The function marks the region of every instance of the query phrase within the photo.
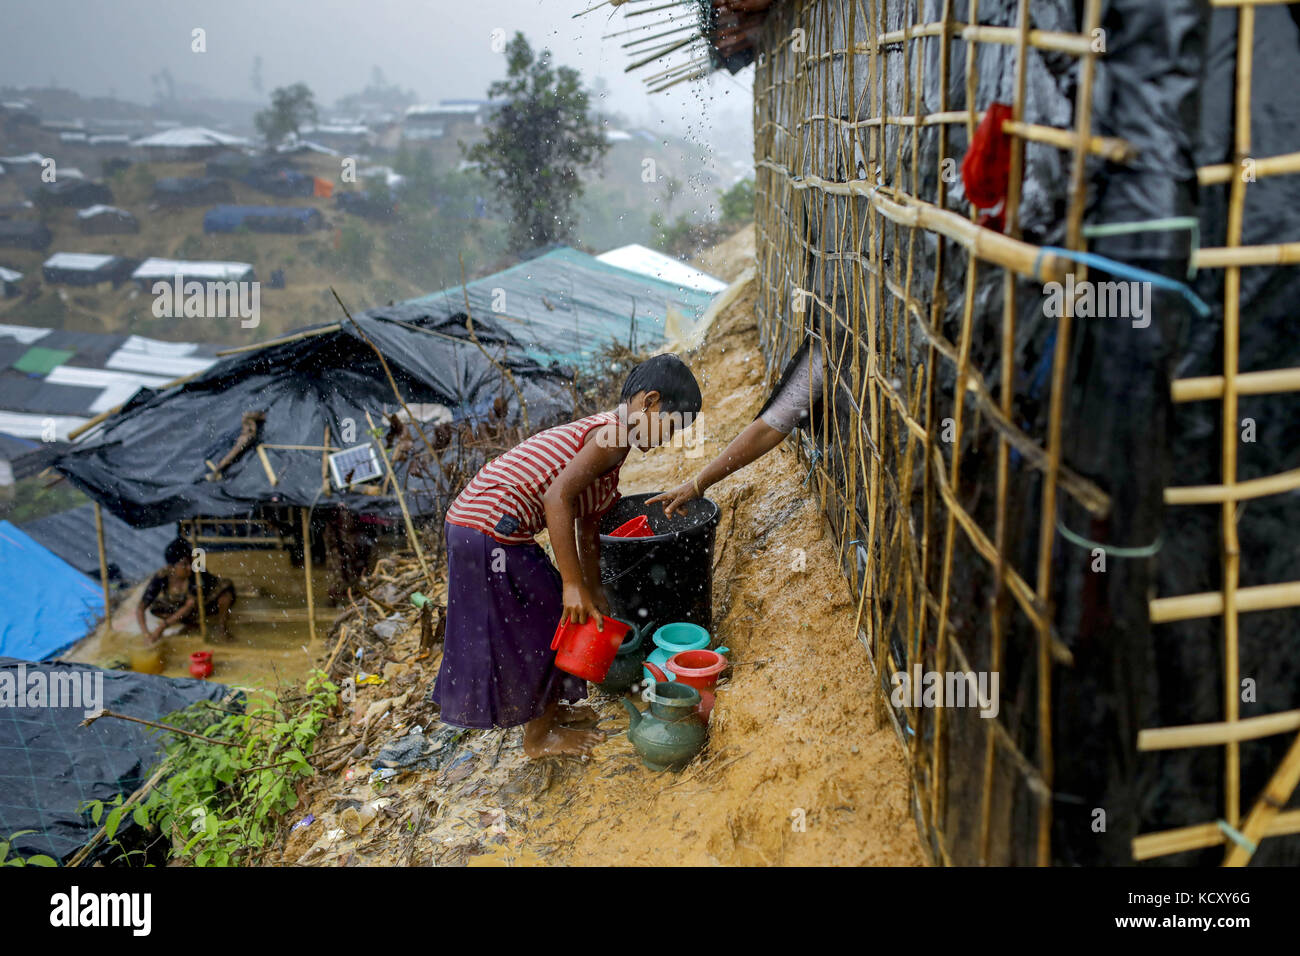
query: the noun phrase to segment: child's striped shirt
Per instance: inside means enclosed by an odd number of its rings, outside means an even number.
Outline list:
[[[595,428],[618,421],[618,412],[600,413],[542,431],[484,465],[453,502],[446,515],[446,522],[480,531],[501,542],[513,544],[528,543],[546,527],[542,498],[553,480],[581,449],[588,434]],[[577,499],[575,518],[604,513],[618,498],[619,466],[598,477]]]

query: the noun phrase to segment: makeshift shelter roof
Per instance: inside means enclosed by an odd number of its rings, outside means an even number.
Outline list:
[[[408,407],[442,405],[455,420],[489,421],[497,398],[506,400],[505,425],[519,424],[522,416],[515,393],[500,371],[507,368],[523,396],[532,429],[556,423],[572,412],[571,370],[538,365],[502,325],[487,316],[473,322],[479,346],[471,340],[464,317],[412,302],[363,312],[350,321],[306,330],[253,351],[229,356],[193,380],[159,392],[142,392],[57,461],[55,467],[86,493],[136,528],[196,517],[244,517],[261,505],[344,505],[358,513],[398,517],[396,498],[353,490],[323,492],[321,447],[328,427],[333,449],[367,444],[367,411],[378,424],[385,411],[400,407],[370,340],[383,356]],[[441,515],[453,490],[440,475],[426,478],[407,473],[405,464],[397,470],[411,511],[417,515]],[[213,481],[207,461],[218,462],[236,446],[245,413],[261,412],[266,416],[256,435],[260,449],[248,447]],[[341,441],[351,430],[358,436],[351,443]],[[457,453],[455,437],[447,453]]]
[[[585,365],[609,344],[657,345],[665,341],[665,324],[673,314],[691,325],[703,315],[713,295],[612,265],[570,248],[558,248],[505,270],[467,284],[470,313],[477,323],[481,317],[498,317],[533,357]],[[410,300],[446,316],[465,310],[465,290],[458,286]]]
[[[693,289],[713,295],[727,289],[727,283],[719,279],[669,256],[639,244],[630,244],[606,252],[596,257],[598,261],[644,275],[651,276],[681,287]]]
[[[203,127],[178,127],[169,129],[135,140],[131,145],[144,148],[179,149],[208,146],[240,146],[247,145],[249,140]]]
[[[84,637],[104,607],[101,587],[11,523],[4,521],[0,523],[0,563],[6,570],[0,577],[0,655],[36,661],[50,657],[64,650]]]
[[[253,274],[253,266],[248,263],[219,261],[192,261],[157,258],[148,258],[132,274],[132,278],[144,282],[159,280],[171,280],[178,275],[185,279],[220,281],[243,280],[250,279]]]
[[[138,788],[159,760],[162,742],[157,733],[138,723],[121,720],[100,720],[87,727],[80,726],[88,707],[31,705],[0,707],[0,832],[35,831],[16,838],[11,853],[25,857],[40,853],[62,861],[83,846],[98,827],[82,809],[87,800],[107,800]],[[75,663],[34,664],[12,658],[0,658],[0,674],[10,686],[35,679],[47,686],[55,674],[66,687],[72,677],[80,690],[89,679],[91,688],[103,691],[93,703],[130,716],[155,721],[201,700],[220,701],[231,692],[224,685],[199,679],[174,679],[126,671],[110,671]],[[123,833],[133,826],[129,813],[123,817]]]
[[[125,210],[114,206],[103,204],[95,204],[77,211],[77,217],[80,219],[87,219],[102,215],[108,214],[122,216],[131,216],[132,214]]]
[[[15,283],[19,281],[23,278],[23,273],[0,266],[0,281],[11,283]]]
[[[84,285],[113,280],[121,280],[128,277],[135,262],[119,256],[87,253],[56,252],[45,260],[42,267],[43,275],[46,282]]]
[[[74,205],[82,207],[97,203],[111,203],[113,198],[111,190],[104,184],[87,180],[73,175],[74,171],[65,169],[61,173],[62,178],[54,182],[40,184],[36,191],[36,200],[64,206]]]
[[[205,232],[214,233],[234,232],[242,227],[252,231],[271,232],[300,232],[319,227],[324,222],[319,211],[311,206],[283,206],[261,205],[252,206],[218,205],[205,212],[203,223]]]
[[[89,503],[74,508],[21,524],[20,530],[85,576],[98,586],[100,573],[94,506]],[[163,551],[175,535],[175,529],[168,525],[141,529],[133,528],[109,512],[102,515],[109,579],[124,584],[132,584],[143,580],[164,564]]]
[[[53,240],[53,233],[41,222],[6,220],[0,220],[0,246],[6,246],[39,249],[47,248]]]
[[[47,426],[52,420],[59,440],[92,417],[126,402],[139,388],[155,388],[183,376],[202,371],[215,363],[214,346],[191,343],[170,343],[141,337],[79,332],[0,324],[0,431],[32,440],[47,437]]]

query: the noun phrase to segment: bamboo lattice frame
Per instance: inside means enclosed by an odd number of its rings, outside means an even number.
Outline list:
[[[1057,523],[1038,519],[1037,563],[1031,572],[1007,561],[1009,509],[1036,508],[1039,516],[1056,514],[1060,498],[1103,516],[1110,505],[1105,492],[1061,463],[1061,430],[1072,319],[1057,319],[1046,434],[1026,434],[1013,414],[1017,282],[1042,282],[1085,271],[1020,239],[1020,193],[1026,141],[1059,148],[1070,172],[1064,246],[1084,251],[1085,160],[1092,154],[1120,162],[1134,154],[1128,143],[1092,135],[1095,30],[1101,23],[1101,0],[1080,0],[1082,32],[1031,30],[1028,0],[1019,0],[1015,27],[978,26],[980,0],[943,0],[938,21],[895,24],[920,17],[918,0],[799,0],[772,6],[756,63],[754,98],[759,326],[772,377],[810,330],[827,370],[821,398],[849,415],[825,414],[803,451],[859,601],[855,628],[883,685],[898,669],[887,645],[895,630],[907,633],[906,667],[974,669],[954,612],[954,560],[985,561],[997,594],[986,613],[992,637],[987,667],[1002,670],[1010,615],[1022,615],[1035,631],[1036,741],[1028,753],[996,718],[984,722],[978,860],[992,863],[1001,840],[993,814],[995,764],[1013,767],[1037,803],[1034,857],[1041,866],[1052,861],[1053,754],[1051,700],[1053,666],[1070,665],[1070,653],[1053,634],[1052,559]],[[1300,778],[1300,736],[1253,808],[1242,814],[1239,741],[1300,730],[1300,711],[1239,719],[1238,618],[1243,611],[1300,606],[1300,581],[1247,588],[1239,587],[1238,506],[1241,500],[1300,488],[1300,474],[1289,473],[1237,482],[1238,396],[1300,391],[1300,368],[1239,374],[1240,267],[1300,262],[1300,242],[1242,247],[1246,178],[1234,173],[1250,154],[1250,89],[1255,6],[1271,0],[1212,0],[1238,16],[1236,162],[1199,169],[1201,186],[1228,188],[1227,246],[1193,253],[1198,269],[1224,269],[1223,374],[1175,382],[1174,402],[1220,401],[1222,408],[1221,484],[1165,490],[1167,505],[1216,503],[1221,505],[1221,589],[1213,593],[1163,596],[1150,603],[1151,622],[1218,616],[1223,632],[1222,723],[1143,731],[1139,750],[1214,745],[1225,749],[1224,822],[1248,842],[1300,831],[1300,811],[1281,811]],[[968,142],[982,113],[948,106],[954,48],[998,43],[1015,49],[1013,118],[1002,126],[1013,142],[1005,231],[997,233],[948,208],[945,177],[919,169],[918,131],[937,127],[939,164],[948,158],[948,128],[964,124]],[[944,829],[950,718],[945,707],[925,715],[909,705],[900,730],[913,779],[918,824],[938,861],[953,863]],[[1026,61],[1031,49],[1075,58],[1077,74],[1073,129],[1025,123]],[[959,501],[963,428],[984,426],[996,431],[996,519],[988,532]],[[992,385],[972,366],[974,297],[978,270],[1001,270],[1000,380]],[[1225,863],[1243,865],[1250,855],[1214,822],[1144,835],[1132,844],[1137,859],[1226,844]],[[944,267],[967,267],[956,340],[944,331]],[[1013,454],[1041,474],[1041,501],[1009,501],[1009,460]],[[1300,173],[1300,152],[1254,160],[1255,177]],[[939,102],[922,111],[923,69],[937,61]],[[965,104],[980,102],[973,55],[965,55]],[[935,279],[927,289],[914,282],[921,255]],[[808,308],[820,311],[821,330],[808,329]],[[918,345],[929,360],[908,364]],[[939,441],[945,421],[956,435]],[[910,520],[918,497],[921,522]]]

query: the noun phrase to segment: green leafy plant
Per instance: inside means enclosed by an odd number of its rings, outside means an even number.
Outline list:
[[[165,748],[171,773],[136,806],[125,805],[120,795],[113,801],[89,801],[85,806],[95,824],[103,823],[106,839],[114,843],[127,813],[140,828],[153,829],[170,841],[170,859],[198,866],[245,865],[272,843],[283,816],[297,805],[296,783],[315,774],[307,758],[327,713],[337,701],[337,687],[319,670],[308,678],[300,694],[249,705],[243,712],[228,712],[202,701],[165,719],[162,723],[200,736],[174,735]],[[118,862],[129,863],[131,853],[119,844]]]
[[[33,866],[52,867],[58,866],[57,861],[47,855],[39,854],[26,858],[16,855],[11,855],[13,848],[12,843],[17,837],[36,832],[35,830],[28,829],[14,832],[8,839],[0,838],[0,866],[11,867]]]

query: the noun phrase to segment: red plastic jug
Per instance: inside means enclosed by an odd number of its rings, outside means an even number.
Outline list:
[[[603,630],[598,630],[595,620],[591,618],[581,625],[569,621],[558,625],[550,648],[557,651],[555,663],[556,667],[566,672],[595,683],[603,681],[631,625],[608,616],[603,616]]]
[[[644,515],[638,515],[610,532],[610,537],[623,537],[623,538],[652,536],[653,532],[649,525],[648,518]]]
[[[213,670],[212,653],[205,651],[191,653],[189,669],[192,676],[196,678],[205,679],[212,674]]]

